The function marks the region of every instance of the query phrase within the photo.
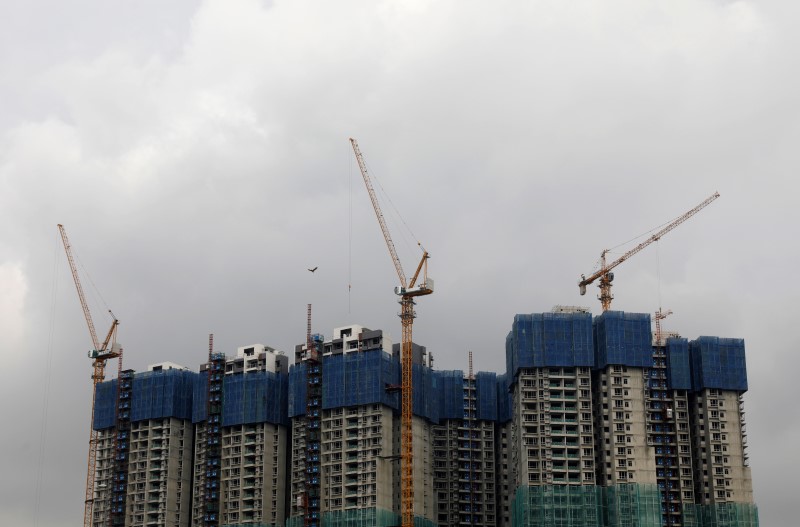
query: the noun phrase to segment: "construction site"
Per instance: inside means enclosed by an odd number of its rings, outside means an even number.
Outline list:
[[[262,344],[243,345],[230,355],[215,349],[213,334],[193,366],[160,361],[139,372],[123,368],[123,349],[116,342],[116,317],[102,342],[97,335],[63,225],[59,228],[92,341],[92,400],[84,527],[218,526],[231,527],[430,527],[481,526],[504,527],[757,527],[758,520],[749,467],[743,394],[748,390],[744,340],[722,336],[685,336],[661,328],[670,311],[635,313],[612,309],[613,270],[720,197],[716,192],[613,261],[604,249],[598,269],[578,281],[580,295],[596,282],[603,312],[595,317],[587,307],[564,305],[533,313],[509,314],[509,334],[498,338],[495,356],[505,358],[505,371],[473,371],[471,351],[467,371],[434,369],[434,351],[413,339],[416,302],[435,291],[428,273],[429,254],[424,248],[409,280],[400,261],[357,142],[350,142],[399,282],[393,288],[400,304],[401,341],[392,342],[390,328],[371,329],[355,323],[334,328],[328,336],[313,329],[311,303],[305,312],[306,330],[290,353]],[[107,380],[105,369],[109,360],[116,360],[117,375]]]

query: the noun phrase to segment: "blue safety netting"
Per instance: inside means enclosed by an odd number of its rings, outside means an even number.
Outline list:
[[[231,426],[256,423],[267,423],[287,425],[288,376],[284,374],[264,371],[243,374],[229,375],[224,378],[223,393],[223,411],[222,416],[223,426]]]
[[[692,386],[695,391],[710,388],[744,392],[748,390],[746,370],[744,341],[739,339],[702,336],[689,343],[689,348],[692,373]]]
[[[192,415],[193,390],[198,374],[194,372],[183,370],[171,369],[166,370],[142,372],[134,374],[131,391],[130,416],[133,422],[149,419],[159,419],[168,418],[189,419]],[[98,430],[113,427],[116,422],[116,393],[117,379],[98,384],[96,394],[94,428]]]
[[[596,356],[596,368],[605,368],[608,364],[635,367],[653,367],[650,315],[639,313],[627,313],[620,311],[607,311],[594,319],[594,337]]]
[[[96,430],[106,429],[115,426],[116,420],[116,415],[115,408],[117,379],[111,380],[97,384],[96,388],[94,417],[93,428]]]
[[[192,415],[192,422],[195,423],[207,420],[206,419],[207,411],[208,372],[200,372],[195,382],[193,390]]]
[[[398,361],[382,350],[370,350],[323,357],[323,409],[328,409],[369,404],[382,403],[395,409],[399,409],[399,398],[396,392],[386,392],[387,385],[400,385],[400,369]],[[420,377],[420,382],[425,380]]]
[[[435,375],[436,372],[430,368],[419,364],[413,364],[412,389],[413,397],[412,402],[413,414],[422,417],[436,424],[439,424],[439,404],[436,399],[438,395],[437,385]],[[462,389],[462,402],[463,400],[463,387]],[[463,416],[463,403],[462,405],[462,418]]]
[[[509,377],[507,373],[505,373],[496,377],[497,408],[498,412],[497,419],[498,423],[505,423],[511,420],[512,416],[512,400],[510,392]]]
[[[144,372],[135,374],[133,378],[131,400],[131,421],[135,422],[148,419],[159,419],[173,417],[180,419],[190,419],[192,415],[192,404],[194,383],[200,374],[190,371],[173,369],[165,370]]]
[[[497,392],[497,374],[493,372],[477,372],[476,377],[477,418],[480,420],[489,420],[493,421],[497,420],[498,412],[497,405],[498,401]]]
[[[223,380],[222,408],[223,426],[260,423],[288,425],[288,376],[283,373],[261,371],[259,372],[239,373],[225,376]],[[207,373],[199,373],[194,386],[194,395],[192,407],[192,420],[194,423],[206,420],[207,382]]]
[[[543,313],[526,315],[522,314],[515,316],[511,331],[506,340],[506,361],[507,371],[514,378],[520,368],[553,367],[594,366],[592,340],[592,324],[591,313],[575,313]]]
[[[436,399],[439,404],[439,415],[440,419],[463,419],[464,415],[464,387],[463,372],[460,370],[452,370],[448,371],[436,371],[435,375],[437,383],[437,388]]]
[[[667,379],[668,385],[671,389],[682,390],[691,390],[691,376],[689,348],[688,340],[684,338],[678,338],[672,337],[667,339],[666,344],[667,374]]]
[[[306,398],[307,388],[306,367],[306,363],[297,363],[289,367],[289,389],[288,412],[289,419],[299,416],[304,416],[306,413]]]

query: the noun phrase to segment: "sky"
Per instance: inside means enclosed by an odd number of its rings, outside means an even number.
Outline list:
[[[140,0],[102,1],[0,0],[0,358],[0,407],[5,423],[1,436],[0,525],[73,526],[82,520],[91,394],[89,336],[57,229],[64,224],[77,258],[98,333],[106,334],[109,308],[119,319],[126,368],[141,370],[164,359],[197,368],[207,354],[208,333],[214,333],[216,350],[234,354],[236,347],[260,342],[290,353],[305,339],[307,303],[313,304],[313,331],[329,337],[335,327],[356,323],[400,337],[395,273],[347,138],[356,137],[370,169],[406,274],[411,275],[425,247],[436,292],[418,301],[413,339],[433,352],[436,369],[466,369],[470,350],[477,370],[504,372],[504,341],[516,313],[548,312],[554,305],[582,305],[601,313],[594,286],[581,298],[576,281],[594,270],[603,248],[619,258],[637,237],[689,210],[717,190],[722,197],[662,239],[615,269],[613,309],[647,313],[672,309],[663,327],[690,339],[703,335],[745,338],[750,391],[744,397],[755,498],[765,527],[793,527],[800,422],[793,388],[800,365],[796,342],[798,242],[797,169],[800,159],[800,74],[797,64],[799,4],[788,0],[430,1]]]

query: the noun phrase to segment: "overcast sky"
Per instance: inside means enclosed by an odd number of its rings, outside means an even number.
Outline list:
[[[477,369],[504,372],[504,339],[516,314],[548,311],[556,304],[589,306],[598,315],[596,288],[579,297],[577,279],[592,271],[602,249],[616,246],[687,211],[716,190],[722,197],[659,242],[616,268],[614,309],[652,313],[660,306],[674,311],[664,327],[691,339],[704,334],[746,339],[750,389],[745,397],[754,489],[764,527],[794,527],[800,436],[797,405],[798,207],[800,6],[791,0],[428,1],[88,0],[0,0],[0,407],[2,411],[0,525],[76,526],[82,519],[91,390],[89,338],[55,224],[64,223],[82,267],[98,333],[106,333],[109,307],[119,319],[126,367],[140,370],[165,359],[196,368],[206,355],[208,333],[214,332],[218,352],[258,342],[289,352],[305,338],[306,303],[314,303],[313,330],[329,337],[333,328],[352,323],[386,330],[400,340],[395,274],[347,139],[356,137],[374,176],[389,197],[385,211],[408,276],[418,262],[417,240],[430,252],[436,293],[418,300],[415,340],[433,352],[438,369],[466,369],[470,349]]]

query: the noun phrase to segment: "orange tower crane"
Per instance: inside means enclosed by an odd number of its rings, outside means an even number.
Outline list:
[[[88,462],[85,492],[84,526],[90,527],[92,523],[97,448],[98,442],[98,433],[93,427],[94,421],[96,390],[96,385],[104,380],[106,360],[121,357],[120,349],[116,343],[116,335],[119,322],[111,313],[113,321],[104,341],[100,343],[96,333],[91,314],[81,284],[69,241],[65,230],[62,224],[58,224],[60,233],[84,315],[88,326],[93,348],[88,354],[89,358],[93,360],[93,367],[92,382],[93,386],[92,397]]]
[[[413,441],[412,420],[413,413],[412,389],[412,372],[413,368],[412,351],[412,332],[415,315],[413,298],[433,293],[433,280],[427,277],[427,261],[430,255],[423,249],[422,257],[410,282],[406,278],[379,204],[362,154],[355,139],[350,138],[353,150],[391,257],[401,285],[394,288],[396,293],[400,298],[401,311],[400,316],[402,329],[401,346],[402,379],[401,388],[401,453],[402,499],[401,507],[402,517],[402,527],[414,527]],[[422,271],[422,282],[416,286],[416,283]]]
[[[601,268],[587,278],[584,274],[578,284],[581,296],[586,294],[586,286],[599,279],[600,294],[598,298],[601,302],[603,311],[608,311],[611,307],[612,296],[611,289],[614,274],[611,270],[659,239],[708,205],[720,196],[717,191],[695,207],[674,220],[644,241],[611,263],[606,263],[606,255],[610,250],[606,249],[601,252]]]

